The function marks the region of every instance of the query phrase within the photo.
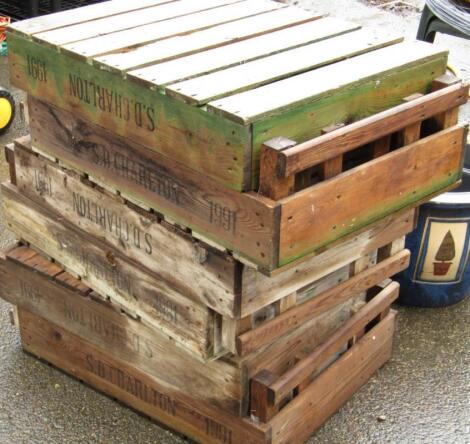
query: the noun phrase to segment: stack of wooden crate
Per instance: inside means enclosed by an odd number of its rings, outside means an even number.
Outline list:
[[[117,0],[13,24],[8,31],[12,83],[28,92],[31,134],[6,148],[11,180],[1,186],[7,223],[21,242],[3,255],[0,265],[0,295],[15,305],[24,349],[200,442],[245,443],[302,442],[344,403],[391,355],[395,314],[389,307],[398,295],[398,285],[389,278],[408,266],[409,252],[404,249],[404,236],[414,228],[416,206],[459,183],[465,128],[457,124],[457,108],[466,101],[469,87],[445,76],[447,53],[428,44],[372,34],[344,21],[316,15],[269,0]]]

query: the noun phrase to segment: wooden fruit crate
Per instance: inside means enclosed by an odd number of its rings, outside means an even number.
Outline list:
[[[403,250],[403,237],[414,227],[414,210],[383,220],[360,235],[271,278],[191,237],[188,233],[161,220],[153,213],[147,212],[118,196],[101,189],[90,181],[31,151],[27,146],[16,140],[15,146],[7,149],[13,185],[4,184],[2,188],[8,226],[17,236],[51,257],[99,293],[104,294],[148,325],[170,335],[176,343],[203,359],[211,359],[229,353],[244,356],[271,343],[311,317],[340,303],[352,288],[364,292],[362,281],[367,276],[377,282],[407,267],[407,255],[387,266],[384,262],[375,267],[377,261]],[[306,302],[313,299],[313,314],[304,310]],[[294,324],[285,312],[289,308],[297,319]]]
[[[388,309],[398,295],[398,284],[390,282],[368,291],[368,302],[354,309],[354,314],[345,322],[312,324],[299,335],[273,345],[271,349],[240,365],[227,359],[202,363],[179,351],[168,338],[150,331],[139,321],[129,316],[64,272],[56,275],[55,264],[37,258],[34,264],[29,261],[25,247],[18,247],[0,261],[0,291],[2,296],[17,306],[23,346],[28,351],[46,360],[82,380],[200,442],[221,442],[280,443],[304,440],[343,404],[390,357],[395,314]],[[346,305],[342,311],[349,311],[354,305]]]
[[[209,0],[202,2],[186,1],[128,7],[133,10],[125,13],[120,2],[111,2],[106,18],[103,10],[84,8],[75,16],[63,15],[18,23],[9,28],[12,82],[33,96],[31,107],[33,146],[65,161],[150,208],[243,257],[268,272],[329,247],[333,242],[361,229],[384,216],[419,203],[453,185],[459,179],[463,128],[451,128],[456,120],[428,131],[418,131],[419,124],[456,108],[467,100],[464,85],[429,94],[434,80],[445,72],[448,53],[423,42],[402,43],[400,39],[374,36],[336,19],[315,17],[307,12],[268,0]],[[323,145],[321,158],[310,156],[326,140],[320,134],[339,122],[347,124],[341,134],[369,125],[358,146],[353,140],[329,158]],[[298,159],[286,169],[275,166],[274,152],[289,149]],[[384,171],[396,168],[401,177],[384,181]],[[378,182],[383,188],[371,198],[362,197]],[[412,94],[427,94],[411,104],[399,105]],[[307,143],[294,147],[291,141],[268,142],[275,136]],[[270,182],[274,171],[281,173],[274,189]],[[354,191],[354,195],[330,192],[335,188]],[[350,202],[357,200],[362,204],[356,212]],[[417,167],[411,170],[401,166],[412,163]],[[373,152],[360,146],[374,144]]]
[[[114,192],[118,191],[129,200],[145,208],[152,208],[170,220],[190,229],[192,235],[226,247],[237,257],[252,264],[267,273],[323,251],[368,227],[380,218],[417,205],[456,185],[460,179],[464,145],[465,127],[456,125],[458,105],[466,101],[468,86],[445,77],[433,82],[436,91],[422,96],[413,96],[401,105],[367,118],[301,144],[280,137],[264,144],[261,166],[260,194],[252,192],[240,193],[226,189],[190,170],[131,142],[83,121],[78,121],[73,114],[30,97],[32,147],[68,166],[89,174],[93,180]]]

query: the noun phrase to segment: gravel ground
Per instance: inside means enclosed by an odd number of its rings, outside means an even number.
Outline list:
[[[399,307],[398,330],[394,346],[394,358],[309,440],[309,444],[392,443],[470,444],[470,298],[450,308],[428,310]],[[8,304],[0,302],[0,443],[101,443],[184,443],[184,439],[162,428],[143,417],[48,366],[22,353],[17,331],[9,323]],[[419,18],[418,10],[424,3],[420,0],[406,0],[412,7],[396,8],[392,11],[371,5],[380,1],[332,0],[302,0],[294,3],[306,8],[343,17],[382,31],[399,32],[411,38],[415,35]],[[450,48],[452,62],[461,69],[463,76],[470,80],[470,44],[451,37],[439,36],[436,42]],[[18,118],[14,126],[6,136],[0,137],[0,146],[28,132]],[[0,207],[0,247],[7,245],[14,238],[5,229]],[[0,60],[0,85],[9,88],[7,68],[4,60]],[[8,174],[3,158],[0,162],[0,177],[4,181]],[[468,105],[461,118],[469,120],[470,112]],[[17,101],[23,100],[23,94],[14,90]]]

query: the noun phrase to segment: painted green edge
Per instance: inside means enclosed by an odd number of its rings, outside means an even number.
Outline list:
[[[225,186],[238,191],[249,190],[250,176],[246,177],[244,166],[251,161],[245,157],[251,141],[249,128],[211,114],[200,108],[190,107],[160,93],[149,89],[129,80],[79,61],[52,48],[37,44],[14,33],[9,33],[9,41],[12,84],[25,89],[27,93],[75,113],[80,117],[107,128],[120,135],[131,138],[149,148],[174,159],[216,180]]]
[[[421,65],[409,67],[403,70],[390,73],[386,78],[381,80],[378,87],[375,77],[367,82],[337,91],[328,96],[324,96],[319,100],[268,118],[253,124],[253,160],[253,185],[256,190],[259,179],[259,161],[261,145],[267,140],[282,136],[300,143],[320,135],[322,129],[334,123],[354,122],[402,103],[403,98],[415,93],[423,93],[429,91],[432,81],[437,77],[445,73],[447,62],[447,55],[441,55],[436,58]]]
[[[451,176],[447,176],[415,193],[410,193],[399,199],[391,202],[381,207],[376,207],[367,213],[356,217],[356,223],[348,225],[344,229],[336,231],[334,235],[330,234],[323,242],[311,246],[299,254],[290,257],[280,258],[279,263],[279,267],[283,266],[317,250],[321,249],[331,243],[341,238],[370,225],[375,222],[392,214],[408,207],[413,207],[414,203],[423,199],[427,196],[431,196],[440,190],[444,190],[449,186],[457,182],[461,177],[461,171],[456,171]]]

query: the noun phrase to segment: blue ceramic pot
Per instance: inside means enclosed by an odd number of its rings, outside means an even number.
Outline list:
[[[411,252],[411,260],[409,268],[398,276],[401,287],[399,302],[405,305],[428,307],[440,307],[457,303],[470,293],[470,270],[468,266],[469,256],[470,222],[470,169],[464,168],[463,173],[462,185],[456,190],[444,194],[421,206],[418,222],[417,229],[406,238],[406,246]]]

